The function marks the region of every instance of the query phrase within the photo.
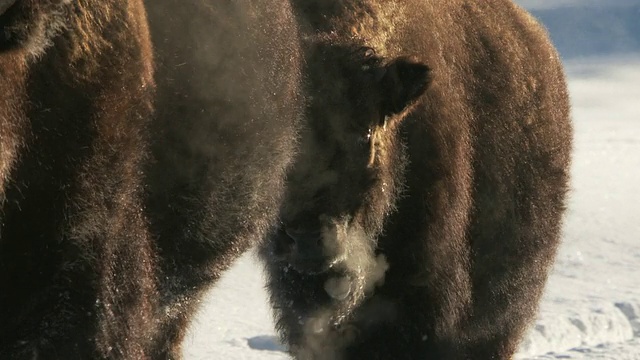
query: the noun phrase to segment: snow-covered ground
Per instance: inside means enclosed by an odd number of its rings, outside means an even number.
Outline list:
[[[600,359],[617,360],[640,359],[640,190],[636,189],[640,182],[640,52],[618,51],[614,47],[608,52],[580,54],[571,49],[564,53],[572,99],[575,130],[575,150],[572,170],[573,181],[562,246],[542,303],[539,316],[522,345],[517,359]],[[260,264],[251,253],[241,258],[209,294],[184,344],[185,359],[288,359],[276,339],[263,285]],[[639,1],[623,0],[599,0],[598,4],[628,4],[640,19]],[[535,10],[548,8],[552,0],[532,1],[521,0],[523,4]],[[565,0],[568,11],[577,2]],[[548,24],[553,36],[554,24]],[[636,43],[640,38],[639,32],[635,38]],[[592,4],[596,1],[583,1]]]
[[[635,188],[640,182],[640,58],[617,57],[567,61],[567,67],[572,98],[575,133],[575,150],[573,164],[573,185],[562,246],[542,304],[539,318],[521,347],[521,354],[527,356],[556,352],[558,358],[640,359],[640,192]]]

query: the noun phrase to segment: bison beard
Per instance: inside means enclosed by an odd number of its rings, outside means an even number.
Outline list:
[[[510,359],[535,313],[559,240],[569,176],[571,129],[567,91],[561,64],[543,29],[525,12],[510,1],[338,0],[293,0],[293,6],[304,36],[306,89],[309,99],[299,152],[287,176],[285,199],[280,211],[281,227],[260,250],[268,273],[268,285],[278,327],[293,356],[299,359]],[[326,236],[334,223],[342,236]]]

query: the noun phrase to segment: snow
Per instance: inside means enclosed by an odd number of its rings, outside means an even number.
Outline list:
[[[602,7],[604,4],[607,7],[621,7],[633,5],[638,5],[638,0],[608,0],[610,1],[602,0],[521,0],[515,2],[529,10],[552,9],[570,7]]]
[[[640,57],[616,57],[570,60],[566,63],[572,100],[575,131],[575,151],[572,171],[573,181],[562,246],[542,303],[539,318],[522,345],[520,354],[524,358],[555,351],[576,350],[557,355],[557,358],[596,359],[620,359],[623,355],[630,359],[640,359],[640,276],[640,192],[634,190],[640,177]]]
[[[575,133],[572,188],[561,247],[542,302],[539,315],[522,344],[516,359],[594,359],[625,360],[640,359],[640,192],[634,188],[640,183],[640,48],[622,51],[614,45],[604,52],[581,51],[559,45],[567,70],[572,101]],[[237,261],[205,299],[198,315],[191,327],[184,344],[185,359],[288,359],[283,347],[277,341],[263,284],[261,266],[253,253],[248,253]],[[640,7],[640,1],[623,0],[607,1],[523,1],[519,2],[535,11],[572,11],[572,6],[619,6],[628,6],[636,12]],[[552,22],[547,24],[552,36],[563,37],[553,29],[563,29]],[[626,45],[630,38],[611,36],[609,42],[623,41]],[[639,31],[633,40],[640,44]],[[564,7],[551,9],[550,3]]]

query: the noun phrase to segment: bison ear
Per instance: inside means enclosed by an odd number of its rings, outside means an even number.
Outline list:
[[[425,92],[431,82],[431,69],[426,65],[412,58],[400,57],[385,66],[383,74],[380,80],[383,91],[383,110],[385,116],[392,116],[400,113],[414,104],[417,99]]]

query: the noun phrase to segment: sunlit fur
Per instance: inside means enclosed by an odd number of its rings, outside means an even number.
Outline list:
[[[398,125],[412,108],[414,99],[408,98],[406,105],[396,111],[386,111],[388,98],[384,84],[398,65],[377,56],[372,49],[354,44],[339,44],[331,36],[305,39],[308,107],[306,122],[301,134],[300,146],[295,164],[288,173],[285,199],[280,214],[282,228],[297,231],[319,232],[322,244],[318,265],[300,255],[303,244],[292,242],[283,229],[277,230],[262,250],[272,276],[279,279],[269,284],[275,304],[282,306],[275,310],[286,336],[292,343],[294,353],[303,358],[318,351],[328,358],[339,357],[331,350],[345,341],[341,333],[348,330],[350,316],[377,284],[383,283],[388,264],[384,255],[376,250],[376,240],[383,228],[383,220],[395,210],[394,205],[403,192],[402,177],[406,160],[402,144],[397,141]],[[423,73],[410,80],[420,93],[428,86],[429,69],[401,58],[402,65],[415,66]],[[330,327],[343,328],[336,337],[326,336]]]
[[[0,16],[2,36],[0,43],[0,230],[0,359],[62,358],[67,359],[143,358],[152,332],[155,315],[154,259],[142,211],[140,166],[146,155],[144,130],[151,112],[153,89],[152,58],[145,13],[140,0],[79,0],[73,1],[19,0]]]
[[[571,142],[568,96],[561,64],[544,30],[529,15],[510,1],[351,0],[293,0],[295,14],[303,31],[309,101],[305,129],[300,136],[300,153],[287,177],[287,194],[281,210],[281,228],[262,249],[278,329],[294,357],[301,359],[510,359],[535,312],[558,245],[568,183]],[[393,83],[372,81],[367,70],[405,58],[430,68],[432,81],[416,102],[385,122],[385,101],[411,86],[410,80]],[[320,246],[310,246],[316,228],[321,228]],[[361,138],[372,128],[371,146],[362,146]],[[372,51],[357,52],[372,47],[377,63],[366,62]],[[313,259],[313,267],[299,259]]]
[[[182,339],[204,293],[241,253],[261,240],[275,222],[282,195],[285,170],[290,163],[296,144],[298,122],[301,117],[300,58],[297,31],[288,2],[267,0],[214,1],[210,0],[147,0],[146,2],[155,52],[157,89],[156,114],[151,125],[151,160],[145,170],[148,197],[146,202],[151,230],[161,259],[158,275],[161,298],[161,333],[154,343],[152,358],[180,358]]]
[[[181,342],[203,294],[239,254],[260,240],[276,221],[286,169],[294,152],[303,103],[300,91],[300,58],[297,31],[288,2],[265,0],[214,1],[202,0],[146,0],[151,41],[142,0],[19,0],[0,15],[0,359],[181,359]]]

